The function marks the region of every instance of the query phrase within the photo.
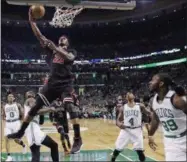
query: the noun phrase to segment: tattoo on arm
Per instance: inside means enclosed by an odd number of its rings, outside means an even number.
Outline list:
[[[148,134],[150,135],[148,136],[153,136],[158,128],[160,122],[158,117],[156,113],[154,111],[153,114],[151,116],[151,121]]]
[[[174,107],[181,110],[187,115],[187,97],[185,96],[181,96],[175,95],[173,99],[173,103]]]

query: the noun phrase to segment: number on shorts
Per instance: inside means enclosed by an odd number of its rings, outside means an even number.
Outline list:
[[[129,123],[132,125],[130,126],[134,126],[134,119],[132,117],[129,121]]]
[[[169,120],[165,121],[167,122],[163,121],[162,122],[163,126],[166,131],[174,131],[178,129],[178,127],[173,119],[171,119]]]
[[[14,112],[10,112],[10,117],[13,118],[14,116]]]

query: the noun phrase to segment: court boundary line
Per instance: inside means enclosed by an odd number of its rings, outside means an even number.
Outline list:
[[[114,149],[108,146],[96,144],[97,146],[106,147],[111,150],[113,151]],[[151,157],[146,155],[146,157],[147,157],[153,160],[154,161],[159,161]],[[129,150],[132,151],[134,150],[129,148],[128,148],[124,148]],[[121,154],[126,157],[124,154],[120,153]],[[133,161],[132,158],[131,161]]]
[[[149,156],[145,156],[155,161],[159,161]],[[126,149],[133,151],[133,149],[127,148]]]
[[[120,153],[120,155],[130,161],[134,161],[133,160],[126,156],[122,153]],[[101,145],[95,144],[98,146],[102,146],[103,148],[103,146],[109,149],[110,150],[114,151],[114,149],[108,146]]]
[[[130,161],[134,161],[133,160],[126,156],[122,153],[118,154]],[[111,148],[110,148],[109,149],[113,151],[115,150]]]
[[[80,150],[84,152],[99,151],[105,151],[109,150],[114,151],[114,149],[108,146],[101,145],[95,144],[98,146],[105,147],[108,149],[102,149],[92,150],[94,149],[88,150]],[[134,161],[133,160],[122,153],[120,153],[120,155],[130,161]],[[159,161],[149,156],[145,156],[153,160],[154,161]],[[134,150],[129,148],[128,148],[124,148],[129,150],[132,151]],[[5,158],[1,156],[1,159],[4,160]],[[101,158],[97,159],[95,160],[98,160],[103,159]],[[16,152],[15,152],[14,154],[20,154]],[[49,153],[47,152],[40,152],[43,153]],[[6,152],[1,152],[4,153]]]

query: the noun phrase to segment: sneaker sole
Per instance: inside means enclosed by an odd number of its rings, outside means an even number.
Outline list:
[[[81,147],[82,149],[83,144],[82,144],[79,150],[73,153],[71,151],[71,154],[76,154],[80,153]]]

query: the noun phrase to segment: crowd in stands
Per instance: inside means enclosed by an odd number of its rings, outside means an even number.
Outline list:
[[[138,99],[146,95],[150,95],[148,88],[148,83],[153,75],[158,72],[165,72],[172,76],[172,77],[177,84],[182,85],[187,90],[187,68],[185,63],[183,64],[178,64],[148,69],[133,70],[114,72],[105,75],[96,74],[96,76],[91,73],[89,74],[80,73],[77,79],[75,79],[75,87],[76,91],[79,95],[80,102],[82,111],[88,115],[86,116],[94,117],[99,115],[97,113],[99,112],[103,114],[110,115],[107,110],[105,106],[108,100],[112,100],[113,104],[115,101],[117,96],[128,91],[133,91]],[[37,78],[45,78],[47,73],[35,73],[31,78],[27,78],[23,77],[30,73],[19,73],[15,74],[15,78],[11,79],[2,79],[2,100],[6,101],[5,100],[7,91],[12,91],[16,94],[16,98],[23,103],[24,96],[25,92],[29,90],[33,90],[37,93],[38,88],[43,85],[43,81]],[[93,112],[97,114],[97,115],[92,115]],[[101,77],[104,75],[105,77]]]

